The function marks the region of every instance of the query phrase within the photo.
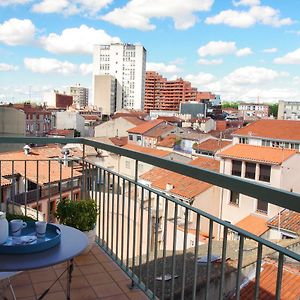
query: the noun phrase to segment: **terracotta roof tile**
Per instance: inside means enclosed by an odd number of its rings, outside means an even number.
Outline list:
[[[280,165],[282,163],[287,159],[292,156],[298,152],[295,150],[290,149],[274,148],[270,147],[256,146],[245,144],[237,144],[222,151],[218,154],[219,156],[250,161],[260,162],[272,164],[276,164]]]
[[[166,122],[162,120],[155,120],[151,121],[148,121],[143,124],[137,126],[133,128],[128,130],[129,133],[143,134],[145,133],[156,126],[161,123],[162,123]]]
[[[207,151],[214,152],[214,153],[223,148],[231,144],[233,142],[229,141],[214,139],[209,139],[201,143],[197,144],[194,145],[193,148],[194,149]]]
[[[271,227],[275,227],[278,228],[279,226],[279,219],[280,221],[280,228],[297,234],[300,235],[300,213],[286,209],[280,212],[280,219],[278,215],[277,215],[268,221],[267,225]]]
[[[282,140],[289,140],[300,141],[300,122],[291,120],[271,120],[268,119],[264,120],[260,120],[256,121],[245,127],[241,128],[234,133],[234,135],[248,136],[259,137],[263,137]]]
[[[152,187],[157,188],[161,190],[166,190],[168,184],[170,188],[169,192],[176,195],[190,199],[198,195],[206,190],[212,186],[211,184],[204,182],[198,180],[190,177],[179,174],[174,172],[159,168],[155,168],[142,175],[141,178],[147,181],[151,182]],[[189,164],[196,166],[214,171],[219,171],[219,161],[211,158],[198,158]]]
[[[269,229],[267,225],[267,220],[259,216],[253,215],[249,215],[237,223],[235,225],[245,230],[258,236],[260,236],[266,232]]]
[[[176,135],[171,134],[171,135],[166,136],[166,137],[157,143],[157,146],[165,147],[169,148],[173,148],[176,142]]]
[[[128,137],[126,136],[124,137],[117,137],[109,138],[112,143],[117,146],[120,146],[121,147],[127,144],[128,142]]]
[[[275,300],[277,273],[278,269],[276,263],[264,263],[260,275],[260,280],[259,299],[268,300]],[[285,300],[300,299],[300,271],[294,270],[289,269],[284,267],[283,270],[280,300]],[[255,285],[255,280],[251,280],[241,291],[240,298],[246,300],[254,299]]]
[[[127,144],[123,146],[124,148],[138,152],[140,152],[145,154],[154,155],[152,156],[162,157],[166,156],[170,154],[168,151],[160,150],[153,148],[144,147],[133,144]]]
[[[136,126],[146,123],[146,121],[138,117],[134,116],[123,116],[125,117],[121,117],[123,118],[130,122],[131,123]]]
[[[158,116],[158,118],[156,119],[167,121],[165,122],[176,123],[180,123],[183,121],[179,118],[174,116]]]
[[[55,135],[64,136],[72,134],[70,135],[72,135],[74,130],[66,129],[52,129],[54,130],[50,130],[48,133],[48,135]]]
[[[159,124],[145,133],[144,136],[152,137],[157,138],[161,137],[161,136],[169,133],[175,128],[173,127],[175,126],[164,123],[160,123],[162,124]]]

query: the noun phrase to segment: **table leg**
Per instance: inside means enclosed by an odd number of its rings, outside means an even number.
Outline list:
[[[73,259],[72,259],[68,261],[68,265],[67,278],[67,300],[70,300],[71,299],[70,296],[71,282],[72,278],[72,274],[74,266],[73,263]]]

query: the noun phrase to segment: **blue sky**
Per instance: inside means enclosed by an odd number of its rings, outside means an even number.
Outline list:
[[[280,99],[293,100],[300,100],[300,21],[299,17],[300,1],[296,0],[136,0],[123,1],[100,0],[0,0],[0,101],[23,101],[31,96],[32,100],[41,101],[45,92],[54,89],[64,90],[75,82],[91,88],[92,78],[92,45],[114,42],[141,43],[147,50],[147,70],[157,70],[169,79],[181,77],[191,81],[194,86],[203,91],[209,90],[220,95],[223,100],[237,101],[235,100],[273,102]]]

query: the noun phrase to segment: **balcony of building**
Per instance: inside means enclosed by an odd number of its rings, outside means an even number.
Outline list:
[[[29,213],[36,218],[55,221],[51,216],[57,202],[66,197],[76,201],[86,198],[94,199],[98,206],[97,235],[94,247],[89,254],[80,256],[75,261],[75,269],[71,293],[73,299],[141,299],[145,297],[155,299],[285,299],[290,292],[299,293],[293,285],[294,277],[289,277],[290,269],[297,270],[292,276],[299,276],[299,239],[291,239],[270,241],[239,228],[168,193],[145,184],[138,176],[140,163],[158,167],[229,190],[241,193],[279,207],[300,213],[300,195],[271,187],[248,180],[222,174],[181,163],[86,139],[32,138],[24,138],[0,137],[0,143],[22,143],[72,145],[77,144],[83,149],[82,157],[70,158],[62,157],[50,158],[45,163],[44,175],[39,169],[43,164],[37,159],[30,162],[36,171],[32,173],[30,180],[35,183],[41,183],[41,175],[44,183],[43,192],[37,188],[23,191],[16,187],[17,181],[12,179],[18,176],[22,178],[21,182],[28,182],[25,172],[17,173],[16,165],[29,164],[27,160],[0,159],[1,192],[0,197],[1,209],[25,214]],[[20,299],[35,299],[41,292],[41,286],[47,287],[58,275],[63,266],[59,265],[47,269],[23,272],[14,279],[13,283]],[[115,160],[125,157],[134,161],[135,175],[131,177],[125,176],[117,169],[105,166],[103,150],[114,155]],[[64,279],[61,279],[50,291],[47,299],[65,299]],[[88,148],[97,149],[97,160],[88,155]],[[272,271],[266,287],[264,271]],[[66,180],[54,180],[51,173],[54,167],[57,173],[56,178]],[[252,285],[253,289],[245,295],[245,287]],[[63,170],[66,165],[70,168]]]

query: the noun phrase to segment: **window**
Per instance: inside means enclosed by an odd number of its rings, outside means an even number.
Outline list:
[[[261,181],[270,182],[271,166],[267,165],[264,165],[260,164],[260,169],[259,180]]]
[[[260,200],[257,200],[257,211],[267,214],[268,212],[268,203]]]
[[[254,163],[246,162],[246,167],[245,178],[254,179],[255,179],[255,174],[256,164]]]
[[[230,193],[230,204],[237,205],[238,207],[239,203],[239,198],[240,194],[238,192],[232,191]]]
[[[239,138],[239,143],[245,144],[249,144],[249,142],[248,138]]]
[[[131,140],[132,142],[133,138],[133,135],[130,134],[129,136],[129,140]]]
[[[141,141],[141,136],[137,136],[137,141]]]
[[[232,161],[232,175],[237,176],[241,176],[242,161],[241,163],[241,161],[233,160]]]

